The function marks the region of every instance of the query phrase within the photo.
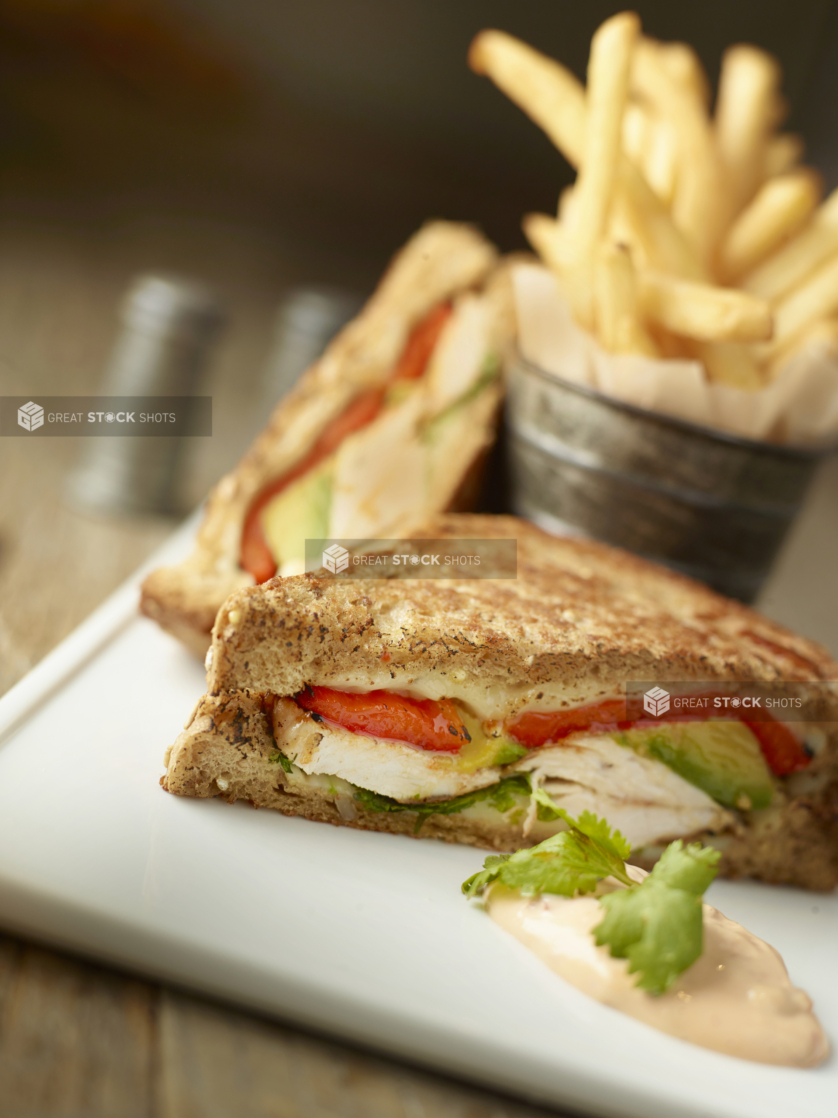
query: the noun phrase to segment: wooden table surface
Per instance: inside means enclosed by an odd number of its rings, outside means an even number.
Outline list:
[[[171,989],[0,934],[0,1114],[5,1118],[293,1118],[424,1118],[534,1118],[547,1112],[386,1060]],[[189,486],[195,499],[236,457],[253,420],[243,403],[257,395],[255,389],[270,341],[272,316],[288,275],[258,252],[246,251],[230,230],[215,230],[213,254],[187,252],[181,223],[177,251],[169,239],[123,230],[117,248],[107,237],[0,222],[0,387],[3,394],[93,393],[117,329],[116,303],[132,272],[153,264],[194,271],[221,284],[233,310],[233,324],[219,352],[210,383],[215,402],[216,434],[191,462]],[[4,439],[0,448],[0,693],[11,686],[135,568],[172,531],[172,522],[94,518],[66,505],[63,483],[82,449],[81,440],[65,439]],[[838,567],[838,469],[825,469],[764,597],[767,609],[779,618],[838,648],[838,604],[834,573]]]

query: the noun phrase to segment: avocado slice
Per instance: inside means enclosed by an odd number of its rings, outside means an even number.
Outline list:
[[[448,757],[447,763],[456,771],[470,773],[483,768],[508,765],[526,755],[527,749],[500,733],[493,733],[491,728],[487,729],[471,711],[460,706],[459,710],[470,739],[462,744],[456,754]],[[441,753],[436,755],[439,762],[446,763],[442,758],[448,756]]]
[[[648,728],[637,728],[612,735],[618,743],[643,755],[659,760],[724,806],[746,810],[765,808],[771,803],[774,792],[774,783],[756,737],[742,722],[712,720],[705,722],[668,723]]]
[[[290,563],[294,564],[295,573],[305,571],[305,540],[310,539],[323,539],[328,537],[332,495],[332,463],[328,462],[312,470],[280,492],[265,508],[261,516],[262,529],[269,547],[280,570]]]
[[[518,760],[527,754],[527,749],[516,742],[508,738],[500,738],[497,744],[497,751],[494,756],[491,763],[497,766],[506,765]]]

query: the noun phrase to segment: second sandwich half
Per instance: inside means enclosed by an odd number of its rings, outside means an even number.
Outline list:
[[[220,481],[210,497],[192,555],[178,566],[155,570],[142,585],[142,612],[204,657],[214,619],[227,596],[237,588],[305,570],[305,539],[397,537],[417,526],[434,512],[471,508],[479,485],[482,463],[494,439],[501,394],[501,355],[513,331],[510,285],[506,267],[488,241],[476,230],[464,224],[436,221],[423,226],[394,259],[367,305],[338,335],[274,411],[265,430],[234,470]]]

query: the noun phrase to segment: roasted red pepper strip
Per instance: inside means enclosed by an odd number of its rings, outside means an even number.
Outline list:
[[[365,733],[378,737],[403,741],[430,751],[459,752],[463,743],[471,740],[455,703],[447,698],[439,701],[414,699],[379,690],[364,694],[345,692],[321,686],[309,686],[294,696],[297,704],[317,717],[351,731]]]
[[[537,748],[549,742],[555,742],[574,733],[594,729],[613,730],[625,721],[626,705],[623,699],[615,699],[574,709],[549,712],[525,712],[505,724],[505,730],[517,741],[530,748]]]
[[[265,486],[252,501],[245,518],[241,539],[239,565],[260,583],[272,578],[277,572],[276,562],[264,536],[261,521],[261,513],[269,502],[287,487],[332,454],[346,437],[372,422],[380,412],[386,395],[386,387],[364,391],[352,401],[343,412],[326,426],[307,455],[290,470]],[[451,303],[443,303],[434,308],[413,330],[391,375],[390,382],[417,379],[423,375],[440,334],[452,311]]]
[[[391,376],[391,382],[419,379],[424,373],[442,330],[453,312],[451,303],[442,303],[436,307],[413,329]]]
[[[626,705],[624,700],[615,699],[569,710],[552,712],[525,712],[506,724],[505,729],[515,740],[532,749],[559,741],[573,733],[588,731],[612,732],[619,729],[652,727],[667,722],[705,721],[705,715],[699,711],[682,713],[671,712],[661,719],[640,719],[626,722]],[[740,720],[748,727],[757,739],[769,768],[774,775],[783,776],[806,768],[812,759],[793,732],[783,723],[773,720],[755,722],[739,716]],[[730,717],[735,719],[738,715],[731,710]]]
[[[812,758],[792,731],[783,723],[776,721],[748,721],[742,720],[758,740],[767,764],[774,775],[783,776],[802,770],[810,764]]]
[[[324,687],[308,687],[294,697],[299,705],[317,716],[351,731],[368,733],[377,737],[404,741],[427,750],[457,752],[470,737],[455,703],[447,699],[437,701],[412,699],[381,690],[363,694],[345,692]],[[563,711],[523,713],[506,724],[504,731],[527,748],[538,748],[580,732],[612,732],[618,729],[652,727],[668,722],[705,721],[701,713],[672,714],[660,720],[653,719],[625,720],[626,706],[623,699],[610,699],[600,703]],[[792,731],[782,723],[773,720],[754,722],[742,718],[759,743],[767,764],[774,775],[783,776],[806,768],[812,759]]]

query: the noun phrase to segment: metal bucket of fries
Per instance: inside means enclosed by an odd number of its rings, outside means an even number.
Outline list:
[[[550,528],[580,531],[672,565],[743,601],[753,600],[797,511],[819,457],[838,440],[838,189],[823,202],[821,177],[801,162],[801,138],[779,130],[785,111],[779,62],[760,48],[740,43],[724,52],[716,98],[698,56],[687,44],[659,42],[643,34],[638,15],[626,10],[606,19],[592,39],[585,86],[564,66],[503,31],[480,32],[468,52],[471,69],[488,77],[544,131],[577,172],[576,182],[561,193],[556,212],[525,215],[523,229],[539,260],[513,267],[520,354],[510,372],[511,462],[516,510]]]
[[[517,354],[510,363],[508,389],[508,434],[513,510],[553,533],[579,533],[622,547],[704,581],[721,592],[749,603],[755,598],[798,511],[823,450],[785,446],[743,438],[638,407],[540,369]]]

